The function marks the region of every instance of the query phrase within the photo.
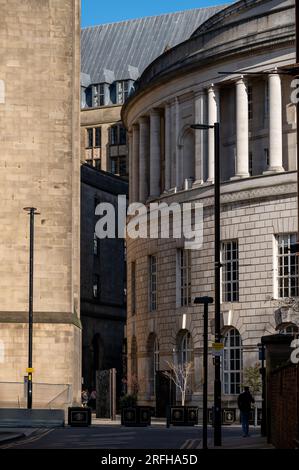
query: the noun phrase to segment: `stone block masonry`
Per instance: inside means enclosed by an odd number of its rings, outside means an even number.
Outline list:
[[[1,0],[0,5],[0,146],[0,215],[1,230],[0,241],[0,330],[1,351],[0,372],[1,382],[23,382],[26,373],[28,341],[28,294],[29,218],[22,208],[34,205],[40,213],[36,218],[35,230],[34,289],[34,344],[33,348],[34,382],[71,385],[74,401],[80,401],[81,377],[80,346],[81,342],[79,270],[80,170],[79,116],[80,110],[80,0],[52,0],[45,2],[38,0]]]

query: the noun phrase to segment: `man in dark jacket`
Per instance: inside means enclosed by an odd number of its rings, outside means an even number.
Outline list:
[[[255,401],[251,394],[249,390],[249,387],[244,387],[244,392],[239,395],[238,398],[238,405],[240,412],[241,421],[243,434],[243,437],[248,437],[249,435],[249,419],[251,408],[251,404],[255,402]]]

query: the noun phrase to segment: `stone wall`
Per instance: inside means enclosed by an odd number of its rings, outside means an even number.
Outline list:
[[[258,362],[258,345],[263,335],[275,333],[275,322],[274,313],[277,308],[271,298],[275,296],[275,276],[273,270],[273,264],[276,254],[274,242],[276,234],[296,232],[296,217],[295,172],[260,179],[229,183],[222,187],[221,234],[222,241],[237,239],[239,246],[239,302],[227,303],[223,302],[221,306],[223,327],[236,327],[242,336],[244,367],[252,366]],[[192,401],[201,406],[202,380],[203,322],[202,308],[192,304],[188,307],[177,307],[176,264],[176,250],[184,245],[181,240],[151,240],[147,239],[133,240],[127,239],[128,257],[128,323],[127,330],[129,359],[131,348],[132,337],[136,335],[138,352],[138,373],[141,385],[140,398],[147,402],[149,398],[147,392],[148,387],[150,354],[147,349],[149,335],[154,332],[159,340],[160,350],[160,370],[166,367],[165,361],[171,359],[179,331],[184,327],[191,332],[194,349],[194,390]],[[204,206],[203,245],[201,249],[191,251],[192,262],[192,302],[196,296],[214,296],[214,265],[213,260],[214,248],[213,213],[213,189],[203,188],[162,198],[166,202],[202,202]],[[158,310],[150,313],[148,302],[149,277],[148,272],[148,255],[157,255],[158,269]],[[136,314],[132,316],[132,284],[130,267],[132,262],[136,262]],[[209,394],[210,406],[213,401],[213,372],[212,357],[210,357],[209,376]],[[236,406],[236,395],[223,395],[223,402],[226,407]],[[214,341],[213,304],[210,308],[210,320],[209,324],[210,344]]]
[[[36,218],[35,226],[34,295],[34,345],[33,350],[34,382],[72,384],[74,401],[79,400],[81,384],[80,337],[80,281],[79,270],[80,164],[79,145],[80,125],[79,119],[80,107],[80,0],[44,0],[6,1],[0,3],[0,79],[4,82],[5,95],[0,104],[0,139],[1,143],[0,172],[1,201],[0,286],[0,307],[1,339],[3,346],[0,368],[1,381],[23,381],[27,364],[27,352],[29,229],[29,218],[22,208],[33,205],[40,213]]]

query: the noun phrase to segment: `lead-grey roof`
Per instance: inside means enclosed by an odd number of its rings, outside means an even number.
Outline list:
[[[81,71],[90,77],[90,82],[94,84],[105,82],[107,78],[107,70],[114,73],[115,80],[136,79],[150,63],[166,50],[189,38],[194,31],[205,21],[225,7],[221,6],[188,10],[179,12],[101,25],[82,29],[81,40]]]

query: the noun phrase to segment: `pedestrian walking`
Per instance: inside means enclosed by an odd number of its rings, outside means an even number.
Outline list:
[[[243,434],[243,437],[248,437],[249,435],[249,420],[251,408],[251,403],[252,405],[255,401],[253,397],[250,392],[249,387],[245,386],[247,387],[244,387],[244,392],[239,395],[238,398],[238,406],[240,411],[240,415]]]

